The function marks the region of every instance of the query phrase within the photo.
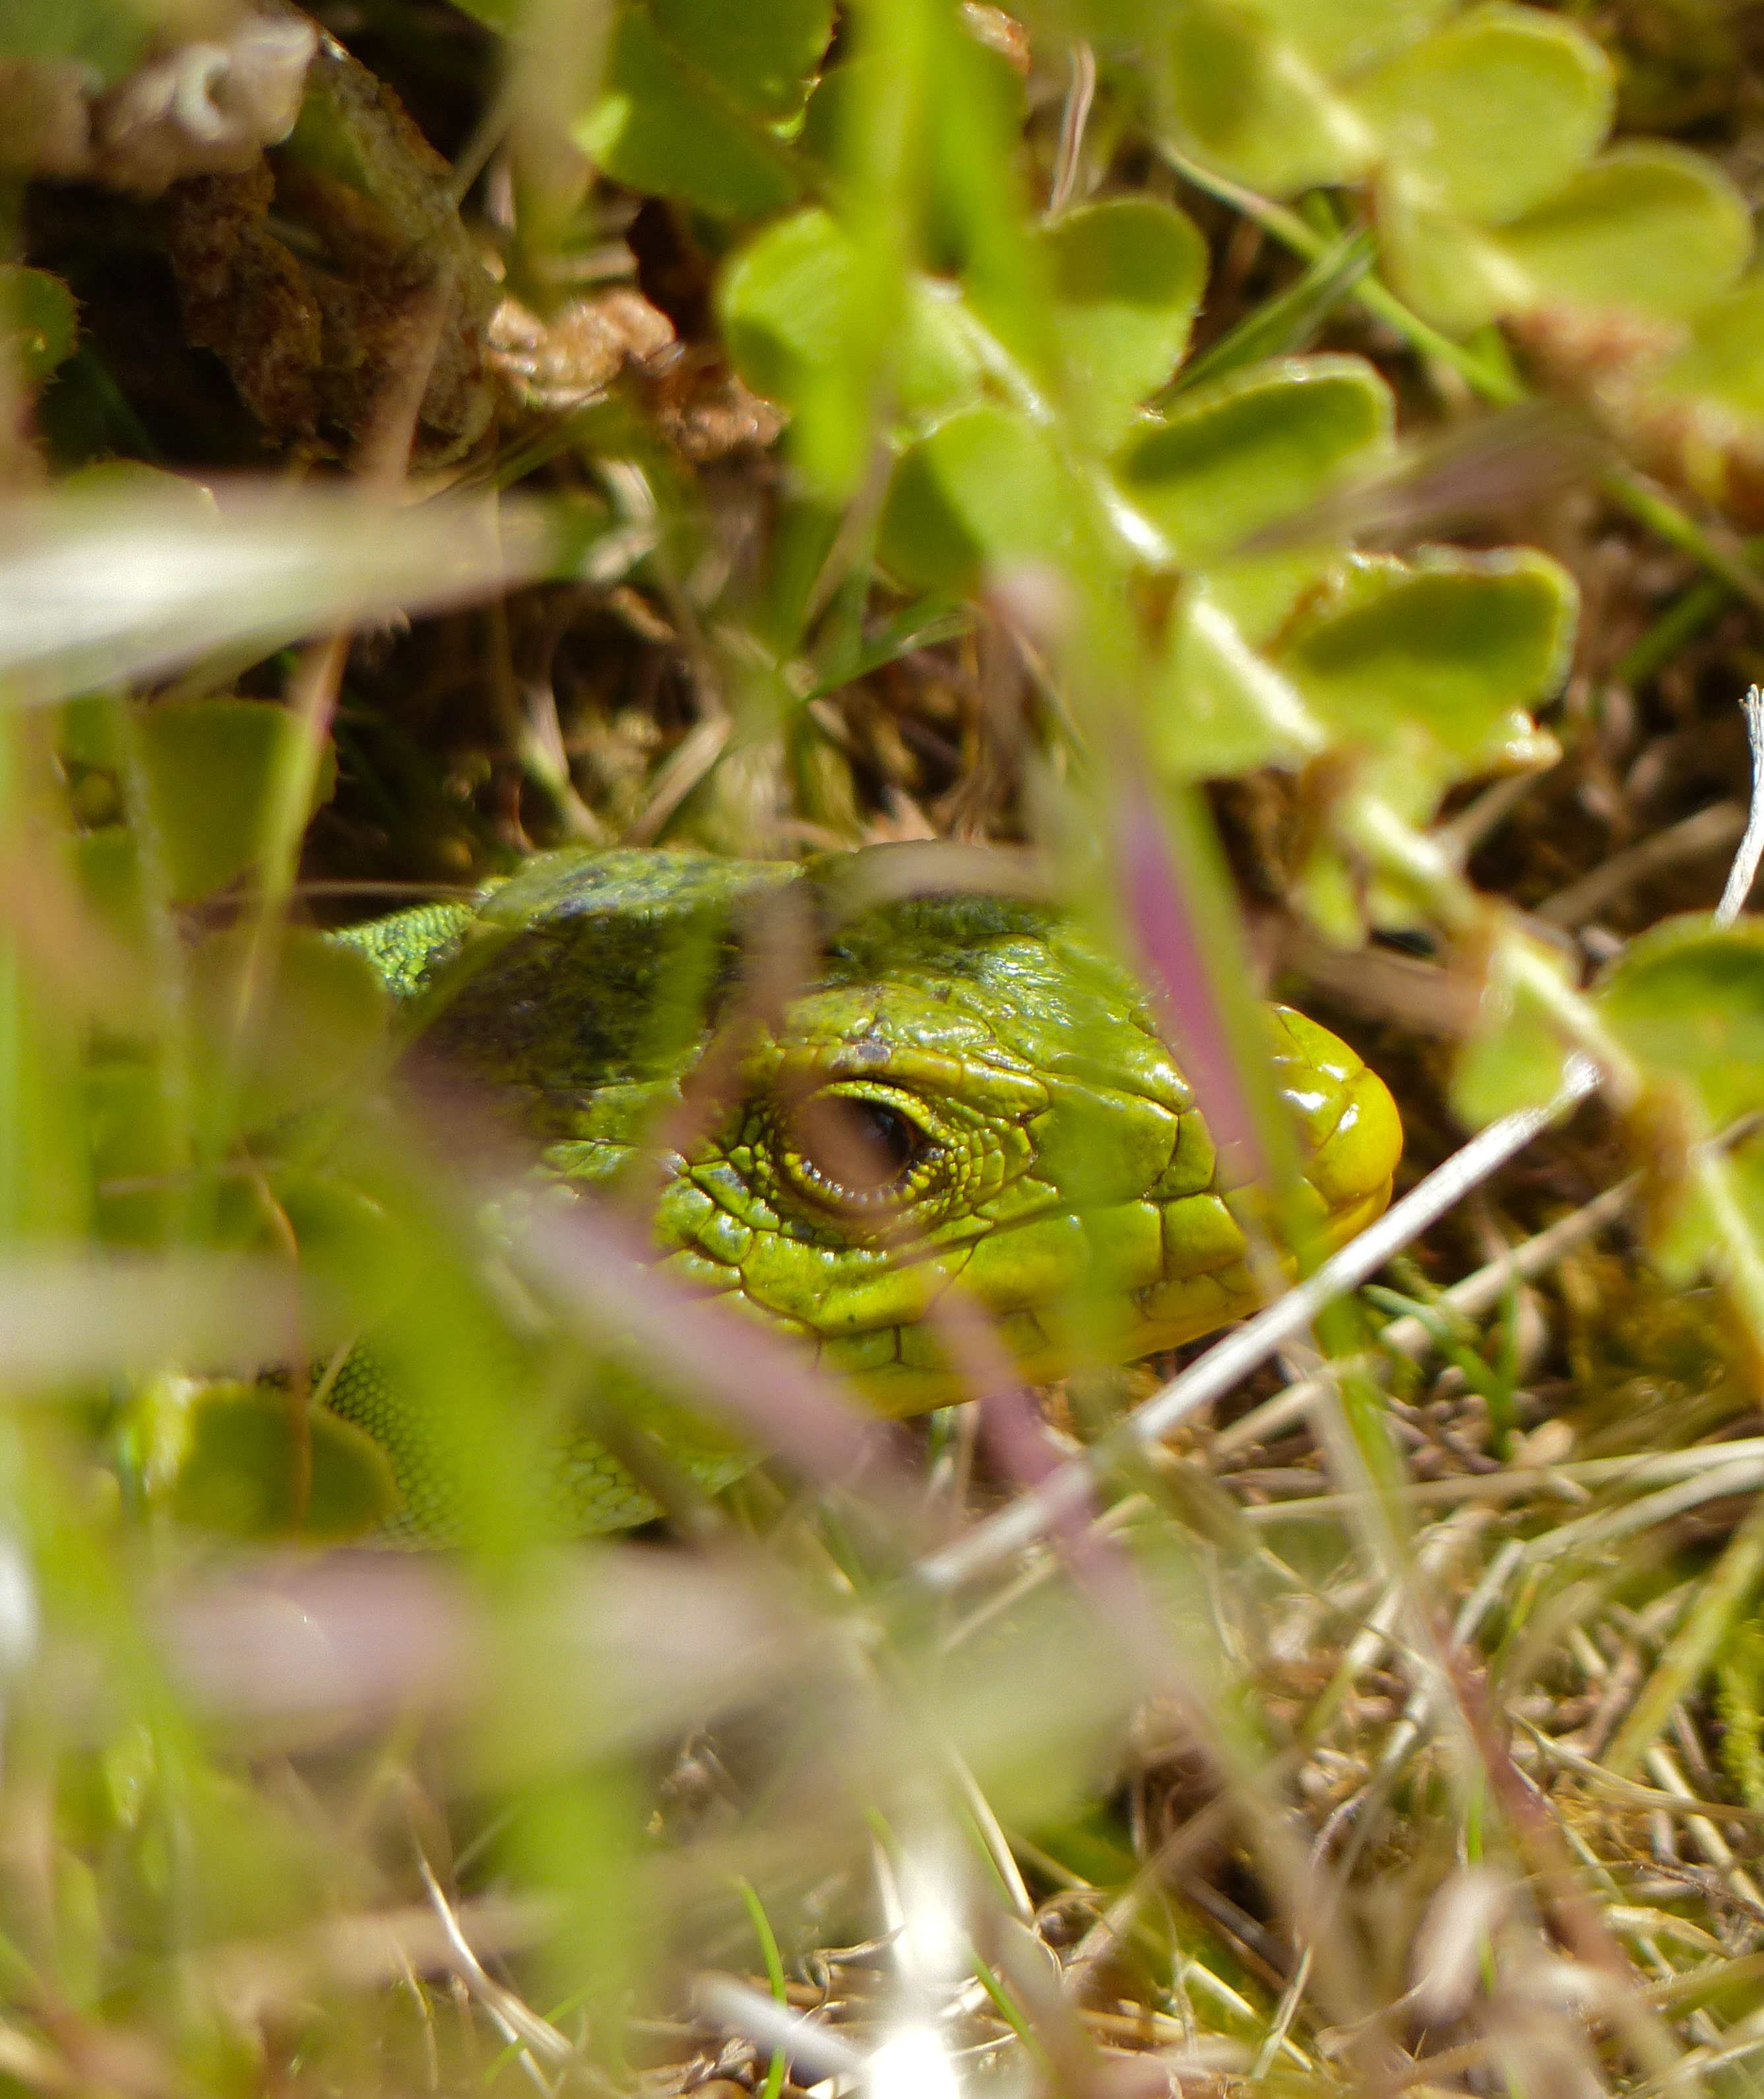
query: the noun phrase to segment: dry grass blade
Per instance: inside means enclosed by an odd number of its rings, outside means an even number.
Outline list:
[[[711,1974],[699,1977],[694,1995],[702,2015],[711,2023],[745,2035],[763,2048],[780,2050],[816,2079],[857,2078],[864,2072],[864,2055],[835,2032],[816,2022],[791,2015],[787,2009],[730,1976]]]
[[[1742,702],[1746,718],[1748,741],[1752,757],[1753,781],[1749,819],[1714,916],[1717,924],[1731,925],[1742,912],[1753,891],[1761,859],[1764,859],[1764,691],[1753,683]]]
[[[1730,850],[1741,837],[1746,825],[1745,810],[1736,802],[1723,800],[1600,862],[1582,878],[1558,891],[1537,907],[1535,915],[1553,925],[1574,929],[1587,922],[1609,904],[1655,877],[1679,865]]]

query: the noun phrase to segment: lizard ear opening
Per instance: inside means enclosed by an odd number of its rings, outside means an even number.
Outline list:
[[[913,1169],[930,1142],[904,1109],[888,1101],[830,1090],[812,1094],[794,1107],[787,1124],[788,1160],[801,1185],[817,1199],[843,1208],[869,1209],[893,1204],[907,1193]]]

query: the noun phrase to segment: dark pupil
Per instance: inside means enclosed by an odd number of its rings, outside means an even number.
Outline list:
[[[852,1102],[850,1111],[856,1142],[875,1162],[874,1180],[878,1185],[888,1185],[901,1177],[911,1163],[916,1149],[916,1133],[904,1116],[890,1108],[873,1102]]]
[[[884,1104],[825,1094],[805,1102],[796,1116],[796,1133],[807,1160],[825,1182],[858,1199],[876,1196],[889,1192],[902,1180],[920,1150],[920,1134],[909,1118]]]

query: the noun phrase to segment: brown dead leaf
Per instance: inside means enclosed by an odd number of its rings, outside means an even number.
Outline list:
[[[319,404],[316,377],[322,356],[322,323],[319,306],[293,253],[266,229],[275,183],[262,157],[246,174],[196,177],[174,185],[162,204],[160,223],[178,284],[186,338],[193,345],[213,350],[227,366],[242,398],[274,438],[284,444],[311,445],[317,438]]]
[[[630,362],[641,367],[667,349],[676,340],[671,322],[635,288],[622,285],[591,297],[570,300],[547,322],[515,298],[504,297],[489,324],[489,367],[518,409],[542,413],[568,412],[603,394]]]
[[[275,442],[346,456],[375,429],[389,380],[428,372],[412,449],[414,463],[431,467],[464,454],[490,424],[495,398],[485,366],[486,328],[497,293],[459,218],[451,191],[451,171],[385,86],[331,38],[320,38],[299,121],[284,146],[241,174],[186,179],[168,192],[161,222],[191,341],[215,350]]]
[[[314,252],[301,265],[323,320],[323,355],[317,381],[323,416],[354,438],[371,427],[389,373],[408,370],[420,354],[430,374],[419,415],[413,454],[422,464],[436,464],[467,451],[493,419],[495,395],[485,367],[486,336],[498,289],[478,257],[454,205],[451,166],[429,144],[389,88],[327,35],[314,62],[301,121],[286,146],[273,154],[276,212],[299,229]]]
[[[716,354],[681,348],[674,357],[658,359],[651,367],[650,410],[658,433],[684,458],[699,464],[715,461],[739,451],[763,450],[776,441],[786,418],[776,406],[752,392]]]

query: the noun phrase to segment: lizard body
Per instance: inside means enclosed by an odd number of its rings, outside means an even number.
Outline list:
[[[421,1026],[422,1052],[486,1087],[538,1146],[540,1177],[605,1190],[649,1176],[656,1258],[664,1270],[794,1335],[886,1414],[918,1414],[961,1397],[930,1312],[941,1292],[959,1287],[991,1318],[1026,1380],[1051,1380],[1084,1363],[1132,1361],[1225,1325],[1258,1302],[1230,1171],[1133,978],[1075,923],[1046,906],[989,894],[908,897],[839,917],[832,904],[851,862],[769,865],[674,851],[569,850],[539,857],[477,904],[425,905],[336,936],[367,957]],[[1296,1121],[1317,1241],[1338,1245],[1384,1207],[1402,1133],[1387,1089],[1350,1050],[1301,1014],[1265,1009],[1275,1078]],[[420,1401],[369,1349],[344,1368],[329,1402],[389,1451],[414,1536],[447,1529]],[[556,1456],[558,1520],[574,1530],[614,1529],[652,1516],[655,1505],[604,1446],[587,1433],[565,1438]],[[790,996],[765,1012],[752,963],[769,926],[795,933],[798,968]],[[684,1467],[715,1487],[753,1459],[673,1422]],[[683,1150],[658,1138],[685,1128]]]

